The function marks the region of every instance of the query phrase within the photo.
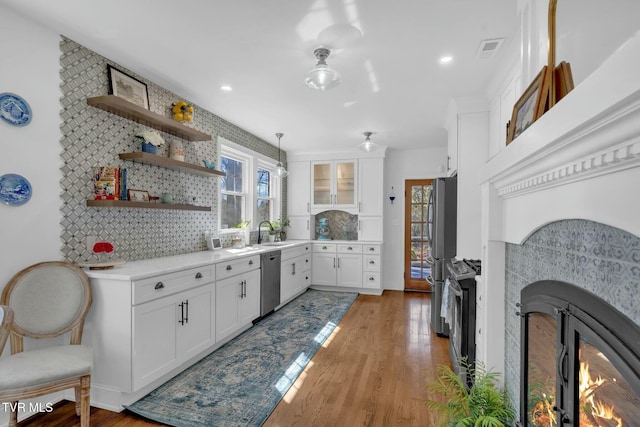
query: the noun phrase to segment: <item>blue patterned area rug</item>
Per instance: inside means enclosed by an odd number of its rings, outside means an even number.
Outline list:
[[[332,332],[356,298],[358,294],[309,290],[279,310],[258,322],[248,330],[144,397],[125,408],[144,417],[166,424],[179,427],[240,426],[261,426],[319,348]]]

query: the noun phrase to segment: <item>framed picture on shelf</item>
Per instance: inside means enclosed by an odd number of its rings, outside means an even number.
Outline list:
[[[569,62],[562,61],[555,69],[554,73],[556,96],[556,102],[558,102],[574,88],[574,83],[573,81],[571,68]]]
[[[509,124],[509,129],[506,142],[507,146],[511,142],[539,118],[544,114],[548,96],[551,76],[547,66],[544,66],[515,104],[513,110],[512,117]]]
[[[150,201],[150,197],[148,191],[142,190],[129,189],[128,191],[127,189],[127,197],[129,201],[138,202],[148,202]]]
[[[109,94],[115,95],[143,108],[149,109],[149,103],[147,85],[131,76],[107,64],[109,84]]]

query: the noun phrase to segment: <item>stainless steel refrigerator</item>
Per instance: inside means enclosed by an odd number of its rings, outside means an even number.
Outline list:
[[[448,274],[444,264],[456,255],[457,189],[457,176],[447,178],[438,178],[434,180],[433,187],[429,197],[427,221],[430,245],[430,251],[428,259],[431,265],[431,274],[426,278],[432,288],[431,301],[431,325],[438,336],[449,336],[449,330],[448,325],[441,316],[441,307],[444,284]]]

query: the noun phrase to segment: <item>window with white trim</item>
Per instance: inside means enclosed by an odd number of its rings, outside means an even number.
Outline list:
[[[277,179],[275,173],[276,161],[246,148],[220,138],[220,161],[221,169],[227,175],[220,178],[219,221],[219,228],[220,232],[233,231],[244,221],[250,221],[249,228],[255,230],[262,220],[277,221],[281,214],[281,180]]]

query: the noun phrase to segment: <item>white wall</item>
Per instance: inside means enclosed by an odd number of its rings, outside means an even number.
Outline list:
[[[404,185],[406,179],[427,179],[446,176],[447,154],[446,139],[440,148],[409,150],[389,150],[385,159],[385,177],[384,192],[385,196],[384,215],[383,282],[382,280],[383,289],[404,290],[404,219],[405,215],[404,206]],[[392,185],[395,191],[396,199],[392,205],[388,198]]]
[[[61,242],[60,237],[60,182],[61,175],[59,115],[60,106],[59,75],[59,36],[18,16],[0,6],[0,47],[3,57],[0,73],[0,92],[10,92],[21,96],[29,103],[33,114],[32,121],[25,127],[16,127],[0,120],[0,144],[2,151],[0,158],[0,175],[11,173],[19,174],[28,179],[32,186],[32,197],[29,202],[21,206],[8,206],[0,203],[0,241],[3,247],[0,259],[0,290],[18,270],[36,262],[62,259],[60,251]]]
[[[29,21],[0,6],[0,50],[3,56],[0,71],[0,92],[10,92],[19,95],[29,103],[33,116],[32,120],[27,126],[15,127],[0,119],[0,175],[11,173],[22,175],[32,184],[32,198],[23,206],[10,206],[0,203],[0,287],[1,291],[10,278],[21,269],[37,262],[63,259],[60,250],[61,245],[60,184],[61,175],[59,115],[60,106],[59,75],[59,36]],[[8,423],[8,415],[0,410],[0,426]],[[55,401],[56,396],[43,397],[43,402]],[[20,420],[27,414],[19,414]]]

